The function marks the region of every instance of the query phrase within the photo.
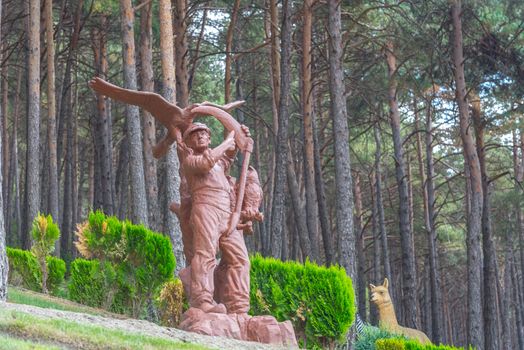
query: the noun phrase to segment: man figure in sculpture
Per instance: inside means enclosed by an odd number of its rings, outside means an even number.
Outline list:
[[[227,236],[226,230],[231,211],[231,202],[230,191],[234,190],[229,181],[227,175],[237,149],[234,138],[234,132],[230,133],[222,143],[213,149],[209,148],[210,142],[210,129],[202,123],[192,123],[183,134],[183,141],[188,146],[189,152],[181,161],[182,170],[191,196],[191,212],[189,221],[193,232],[191,248],[192,257],[190,265],[190,305],[206,312],[226,313],[247,313],[249,309],[249,271],[250,265],[247,251],[242,234],[237,229]],[[216,255],[219,248],[222,253],[221,267],[217,270],[217,277],[220,282],[220,290],[215,293],[214,272],[216,265]],[[249,137],[249,129],[243,125],[242,130]],[[218,305],[214,299],[215,294],[217,297]]]

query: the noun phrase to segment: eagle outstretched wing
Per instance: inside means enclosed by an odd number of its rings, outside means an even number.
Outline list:
[[[122,88],[112,84],[96,76],[89,82],[89,86],[97,93],[122,102],[138,106],[149,112],[153,117],[170,131],[174,131],[174,128],[179,128],[184,131],[192,121],[194,116],[190,112],[180,108],[176,105],[169,102],[160,95],[152,92],[144,92]]]

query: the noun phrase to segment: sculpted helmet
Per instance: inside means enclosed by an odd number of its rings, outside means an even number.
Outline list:
[[[190,125],[183,134],[183,140],[185,141],[189,136],[189,135],[195,131],[202,130],[206,130],[209,135],[211,135],[211,132],[209,128],[204,124],[199,122],[195,122]]]

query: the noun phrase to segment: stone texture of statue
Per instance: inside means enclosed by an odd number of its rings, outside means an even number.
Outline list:
[[[297,346],[295,335],[290,321],[280,323],[272,316],[249,316],[249,259],[242,233],[253,233],[253,221],[263,221],[263,215],[259,210],[263,195],[256,170],[248,165],[253,146],[253,142],[248,128],[238,123],[228,112],[244,102],[235,102],[221,107],[207,102],[189,106],[183,109],[167,101],[157,94],[124,89],[109,83],[100,78],[93,78],[89,83],[90,87],[98,93],[125,103],[136,105],[150,112],[167,130],[166,136],[153,149],[154,156],[158,158],[166,154],[170,147],[176,142],[181,168],[180,203],[171,203],[170,208],[177,216],[180,222],[185,257],[188,264],[179,274],[191,307],[183,316],[180,328],[203,334],[229,337],[293,347]],[[206,125],[192,121],[201,115],[211,115],[220,121],[229,133],[220,145],[210,149],[211,131]],[[238,150],[243,152],[242,170],[237,181],[228,174]],[[217,265],[217,255],[220,251],[221,257]]]

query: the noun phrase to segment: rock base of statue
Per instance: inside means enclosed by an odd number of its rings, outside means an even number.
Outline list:
[[[282,346],[290,348],[298,348],[293,327],[290,321],[278,322],[273,316],[250,316],[246,314],[232,314],[206,313],[199,309],[195,308],[191,308],[183,314],[179,328],[186,331],[213,336],[222,336],[241,340],[252,341]]]

